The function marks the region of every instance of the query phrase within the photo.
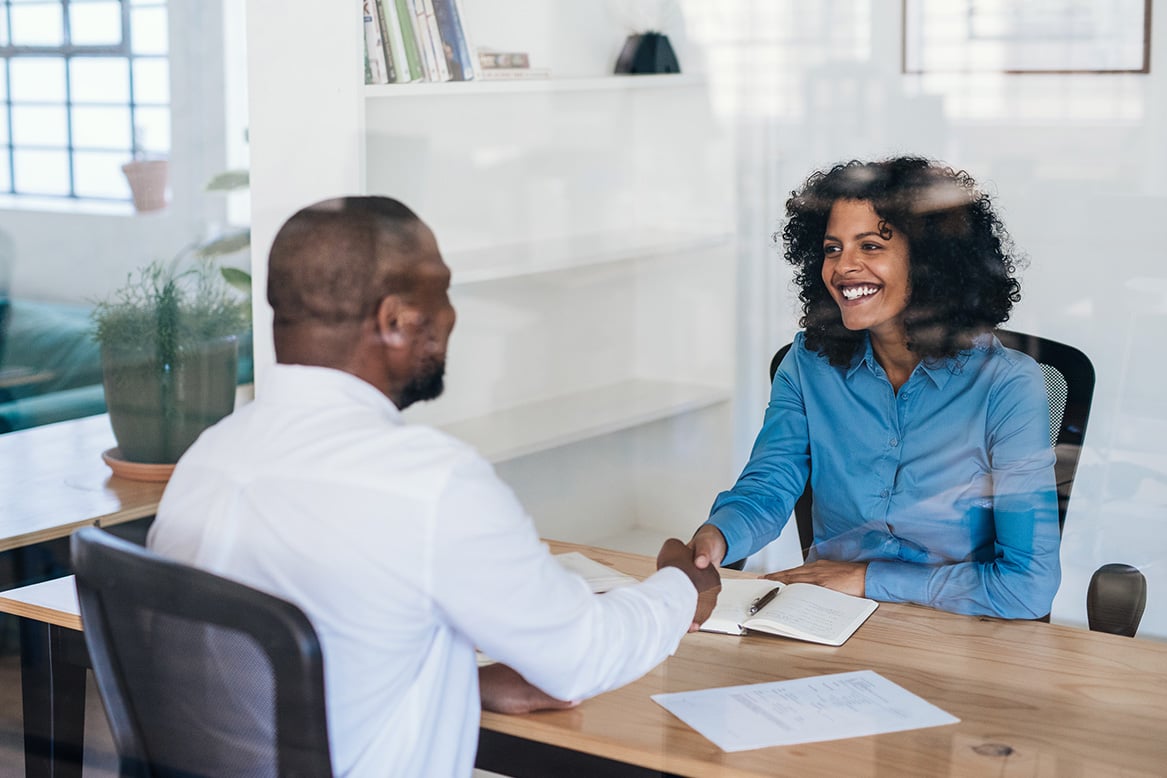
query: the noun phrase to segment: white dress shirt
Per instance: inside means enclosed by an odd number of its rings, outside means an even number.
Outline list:
[[[559,699],[580,700],[637,679],[674,650],[694,614],[697,593],[679,569],[663,569],[641,584],[594,597],[581,579],[556,563],[511,491],[470,447],[429,427],[405,424],[396,407],[374,387],[347,373],[323,368],[277,365],[269,372],[259,398],[204,433],[179,462],[165,492],[149,538],[150,547],[164,555],[254,586],[297,604],[312,621],[322,643],[332,760],[337,775],[464,776],[472,772],[480,710],[474,647],[513,667],[532,683]]]

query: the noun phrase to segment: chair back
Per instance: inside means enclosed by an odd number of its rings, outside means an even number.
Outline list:
[[[1004,346],[1026,353],[1037,362],[1043,373],[1050,409],[1050,440],[1055,452],[1055,473],[1058,497],[1059,529],[1063,528],[1089,416],[1095,382],[1095,371],[1089,358],[1077,348],[1040,337],[1006,330],[996,330],[995,334]],[[806,489],[795,505],[794,512],[804,559],[814,543],[813,524],[811,517],[812,492],[808,481]],[[770,379],[772,383],[778,367],[792,345],[788,343],[777,350],[770,363]]]
[[[165,558],[90,526],[72,535],[71,548],[85,638],[98,687],[110,724],[123,776],[331,776],[331,766],[326,723],[322,656],[315,631],[302,611],[290,603],[238,583]]]

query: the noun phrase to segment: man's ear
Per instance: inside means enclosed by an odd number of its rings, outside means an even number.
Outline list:
[[[408,347],[420,320],[419,312],[407,303],[398,295],[388,295],[379,302],[376,313],[376,328],[378,338],[382,344],[390,348],[400,349]]]

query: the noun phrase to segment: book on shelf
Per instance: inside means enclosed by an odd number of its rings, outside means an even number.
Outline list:
[[[711,615],[701,626],[702,631],[736,635],[759,632],[834,646],[841,646],[876,609],[878,604],[874,600],[854,596],[806,583],[785,584],[763,579],[724,579],[717,603]]]
[[[425,71],[423,66],[415,32],[414,16],[410,0],[391,0],[394,7],[394,17],[400,29],[410,82],[425,80]]]
[[[480,68],[478,79],[484,81],[532,80],[547,79],[551,77],[551,71],[547,68],[528,68]]]
[[[445,55],[439,27],[434,9],[433,0],[420,0],[422,11],[421,18],[426,25],[427,41],[432,53],[435,66],[436,75],[431,81],[442,82],[451,80],[451,73]]]
[[[388,58],[391,64],[390,70],[394,83],[407,83],[413,80],[410,73],[405,51],[401,28],[397,18],[397,11],[393,0],[375,0],[375,5],[380,24],[382,37]]]
[[[461,81],[472,80],[476,77],[476,64],[471,54],[473,48],[469,45],[461,15],[455,0],[429,0],[432,4],[441,42],[441,46],[450,74],[451,80]]]
[[[530,68],[530,63],[528,52],[508,52],[485,49],[479,49],[477,55],[481,69],[516,68]]]
[[[376,12],[376,5],[375,0],[362,0],[363,8],[364,37],[366,54],[369,65],[367,82],[374,84],[381,84],[390,83],[394,80],[390,76],[389,65],[382,37],[381,27]]]

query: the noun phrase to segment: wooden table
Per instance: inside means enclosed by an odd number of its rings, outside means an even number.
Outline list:
[[[834,648],[763,636],[736,637],[701,633],[685,636],[676,654],[635,683],[584,702],[575,709],[517,716],[483,713],[482,729],[667,773],[688,776],[1018,776],[1161,776],[1167,768],[1167,645],[1041,623],[957,616],[914,606],[883,604],[843,647]],[[869,668],[961,719],[959,724],[869,737],[725,754],[651,700],[650,694],[773,681]],[[0,610],[51,624],[56,636],[81,637],[71,579],[60,580],[0,595]],[[654,567],[646,557],[551,541],[553,552],[576,550],[639,577]],[[481,766],[506,772],[506,763],[488,763]],[[59,683],[54,694],[67,691]]]
[[[90,525],[110,526],[155,515],[165,484],[133,481],[113,476],[100,453],[116,445],[107,414],[0,435],[0,552],[69,536],[77,528]],[[71,750],[73,742],[79,744],[83,723],[83,706],[79,709],[66,700],[80,678],[81,700],[84,694],[84,653],[76,654],[81,641],[73,640],[50,623],[34,617],[20,620],[26,761],[29,775],[61,775],[52,771],[54,763],[75,761],[79,770],[81,752]]]
[[[101,458],[101,452],[116,445],[107,416],[103,414],[0,435],[0,552],[70,535],[77,528],[92,524],[107,526],[154,515],[165,484],[133,481],[115,477]]]

